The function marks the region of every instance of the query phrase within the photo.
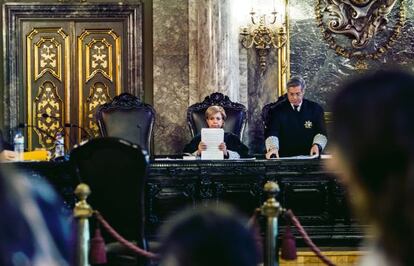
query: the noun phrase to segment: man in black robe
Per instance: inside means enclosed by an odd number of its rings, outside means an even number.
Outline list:
[[[270,112],[269,133],[265,141],[266,147],[266,158],[277,157],[275,158],[303,155],[314,155],[319,156],[322,151],[325,147],[327,142],[327,137],[324,119],[324,111],[320,105],[312,101],[303,98],[305,90],[305,84],[302,78],[291,78],[287,84],[287,96],[277,104]]]

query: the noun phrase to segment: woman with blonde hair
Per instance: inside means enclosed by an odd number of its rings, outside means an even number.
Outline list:
[[[224,158],[229,159],[237,159],[241,157],[248,157],[248,148],[240,141],[239,137],[234,134],[229,132],[224,132],[224,142],[220,143],[218,147],[224,154]],[[224,108],[220,106],[213,105],[208,108],[205,113],[205,117],[208,128],[223,128],[225,121],[227,117]],[[191,153],[197,156],[201,156],[201,152],[207,149],[207,144],[201,141],[201,134],[196,135],[191,142],[185,146],[184,151],[186,153]]]

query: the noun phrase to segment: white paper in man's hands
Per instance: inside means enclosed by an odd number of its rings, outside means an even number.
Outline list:
[[[219,146],[223,141],[224,143],[224,130],[221,128],[203,128],[201,131],[201,141],[205,143],[207,147],[206,150],[201,152],[201,159],[204,160],[223,160],[224,156],[223,151],[219,151]]]

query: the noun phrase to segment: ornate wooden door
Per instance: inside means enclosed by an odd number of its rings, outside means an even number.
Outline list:
[[[26,136],[29,150],[39,147],[44,147],[50,149],[54,148],[54,137],[59,132],[64,132],[66,149],[70,149],[75,144],[84,139],[99,136],[99,131],[95,119],[95,111],[98,106],[110,100],[115,96],[126,90],[141,97],[141,78],[136,76],[141,74],[141,31],[133,27],[140,26],[136,11],[140,10],[140,6],[121,8],[109,5],[88,6],[84,5],[47,5],[58,9],[57,14],[53,13],[49,16],[44,16],[47,9],[44,5],[40,5],[39,9],[32,9],[33,13],[28,12],[25,16],[16,15],[20,20],[17,29],[20,33],[15,35],[21,45],[16,54],[17,62],[22,62],[15,67],[21,70],[21,74],[23,89],[19,90],[16,82],[16,94],[20,99],[20,103],[17,113],[19,117],[16,122],[25,121],[27,132]],[[9,41],[14,35],[10,34]]]
[[[106,22],[108,23],[96,22],[92,23],[76,23],[75,27],[76,45],[76,84],[74,92],[74,102],[77,102],[78,108],[72,110],[77,112],[77,117],[71,121],[78,121],[79,126],[78,131],[80,136],[82,133],[80,128],[85,128],[94,137],[99,136],[99,130],[95,120],[95,111],[98,106],[110,100],[116,95],[120,94],[125,85],[122,74],[125,67],[122,59],[125,52],[122,48],[122,40],[124,39],[123,26],[122,22]],[[75,113],[71,114],[75,117]]]

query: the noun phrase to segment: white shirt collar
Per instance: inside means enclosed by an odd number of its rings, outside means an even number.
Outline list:
[[[303,100],[298,106],[298,113],[301,109],[301,106],[303,102]],[[295,110],[294,105],[292,104],[290,104],[293,110]]]

